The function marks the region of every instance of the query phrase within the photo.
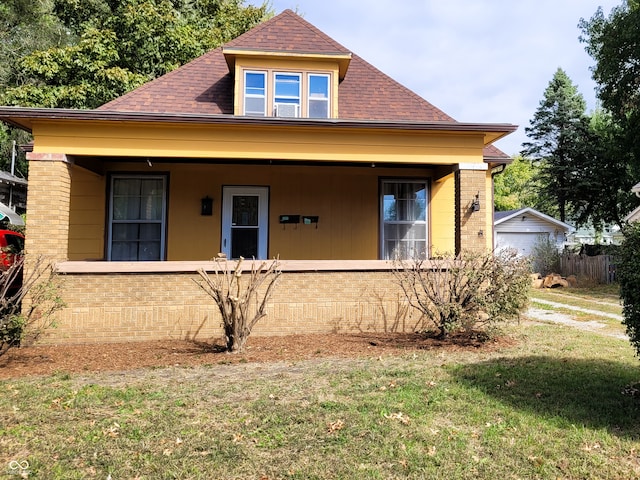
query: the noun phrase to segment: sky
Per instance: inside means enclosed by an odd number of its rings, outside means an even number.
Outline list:
[[[508,155],[519,154],[523,142],[527,141],[525,130],[539,105],[545,90],[558,68],[566,72],[587,102],[588,114],[596,107],[595,86],[589,69],[595,64],[579,40],[580,31],[578,24],[581,18],[590,19],[600,5],[606,17],[622,0],[302,0],[270,0],[276,14],[290,8],[331,37],[460,122],[483,123],[508,123],[518,125],[518,130],[494,144]],[[246,3],[257,5],[263,2],[252,0]]]

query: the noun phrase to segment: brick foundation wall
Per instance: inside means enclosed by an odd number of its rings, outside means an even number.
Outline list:
[[[67,305],[57,316],[55,328],[49,330],[39,343],[85,343],[138,341],[161,339],[196,339],[205,340],[222,335],[220,315],[212,299],[202,291],[194,281],[200,279],[196,273],[163,273],[159,274],[68,274],[63,276],[63,297]],[[253,335],[278,335],[357,331],[412,331],[420,316],[411,308],[406,315],[398,315],[398,306],[402,302],[399,289],[389,271],[342,271],[338,272],[283,272],[267,310],[268,316],[260,320],[254,329]]]

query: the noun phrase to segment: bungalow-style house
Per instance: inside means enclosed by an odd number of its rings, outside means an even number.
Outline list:
[[[282,334],[372,327],[381,305],[397,307],[397,289],[390,272],[393,258],[470,249],[490,250],[493,244],[492,172],[511,160],[491,144],[516,129],[512,124],[460,123],[372,66],[288,9],[227,44],[95,110],[80,110],[0,107],[0,119],[31,132],[34,140],[30,163],[26,249],[29,255],[48,255],[64,278],[63,295],[66,305],[47,341],[56,342],[128,341],[161,338],[209,337],[221,333],[219,315],[212,301],[196,286],[198,268],[212,269],[212,259],[220,252],[233,258],[281,259],[282,275],[265,317],[257,326],[254,334]]]
[[[532,254],[536,244],[542,240],[548,241],[556,246],[559,251],[563,249],[568,235],[575,230],[572,226],[529,207],[506,211],[495,212],[494,216],[495,238],[495,249],[511,248],[517,250],[522,256],[528,256]]]

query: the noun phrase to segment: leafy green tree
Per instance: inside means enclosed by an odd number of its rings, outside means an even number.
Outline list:
[[[261,7],[243,6],[242,0],[55,0],[54,11],[68,29],[73,39],[71,44],[34,52],[22,58],[19,64],[28,81],[6,89],[0,101],[10,105],[77,108],[94,108],[123,94],[150,80],[166,73],[231,39],[257,24],[270,14],[265,3]]]
[[[640,221],[626,227],[624,231],[624,240],[616,255],[617,274],[620,286],[620,295],[623,305],[624,323],[626,327],[626,331],[629,338],[636,351],[636,355],[640,356],[640,254]]]
[[[504,211],[517,209],[527,207],[540,208],[538,197],[536,193],[536,186],[539,167],[529,160],[519,155],[514,157],[512,163],[507,166],[504,172],[494,178],[494,199],[495,209],[499,211]]]
[[[559,67],[546,89],[543,98],[530,123],[530,127],[525,129],[530,141],[523,144],[524,148],[522,154],[526,157],[538,162],[540,166],[540,183],[539,194],[542,199],[550,201],[553,206],[544,213],[559,216],[561,221],[565,221],[573,206],[574,193],[577,187],[577,173],[585,161],[585,157],[593,154],[590,150],[591,135],[589,125],[589,118],[586,114],[586,102],[566,73]]]
[[[631,152],[626,147],[625,134],[608,112],[598,110],[592,114],[590,124],[590,154],[583,156],[583,161],[576,173],[575,188],[573,200],[573,215],[578,225],[591,222],[598,230],[605,224],[615,223],[622,228],[624,222],[623,218],[638,204],[638,200],[631,191],[635,178]]]
[[[606,113],[595,120],[594,127],[598,141],[596,147],[599,151],[598,155],[601,159],[599,172],[603,188],[598,196],[600,202],[609,203],[609,207],[600,209],[607,212],[610,220],[620,223],[620,218],[637,205],[637,200],[629,192],[630,187],[640,180],[640,138],[637,133],[640,128],[640,90],[637,85],[640,73],[640,3],[636,0],[626,0],[619,6],[613,9],[607,18],[600,7],[590,20],[581,19],[579,26],[582,31],[580,40],[586,44],[585,49],[596,62],[591,74],[597,85],[597,94]],[[611,189],[614,185],[618,190]]]
[[[604,108],[610,111],[615,119],[629,120],[640,115],[640,91],[638,87],[638,78],[640,78],[640,21],[640,3],[636,0],[624,0],[622,4],[612,10],[609,17],[605,18],[601,6],[590,20],[581,19],[579,25],[582,31],[580,40],[586,44],[586,50],[597,63],[592,69],[592,75],[597,84],[597,92]]]

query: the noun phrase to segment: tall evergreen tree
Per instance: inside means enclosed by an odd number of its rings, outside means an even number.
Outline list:
[[[559,217],[561,221],[565,221],[575,204],[575,193],[580,179],[578,174],[588,155],[592,154],[589,146],[591,139],[589,124],[589,118],[586,114],[586,102],[566,73],[560,67],[554,75],[547,88],[530,124],[525,130],[530,141],[523,144],[522,155],[540,164],[540,196],[544,199],[549,199],[553,207],[545,212]]]

